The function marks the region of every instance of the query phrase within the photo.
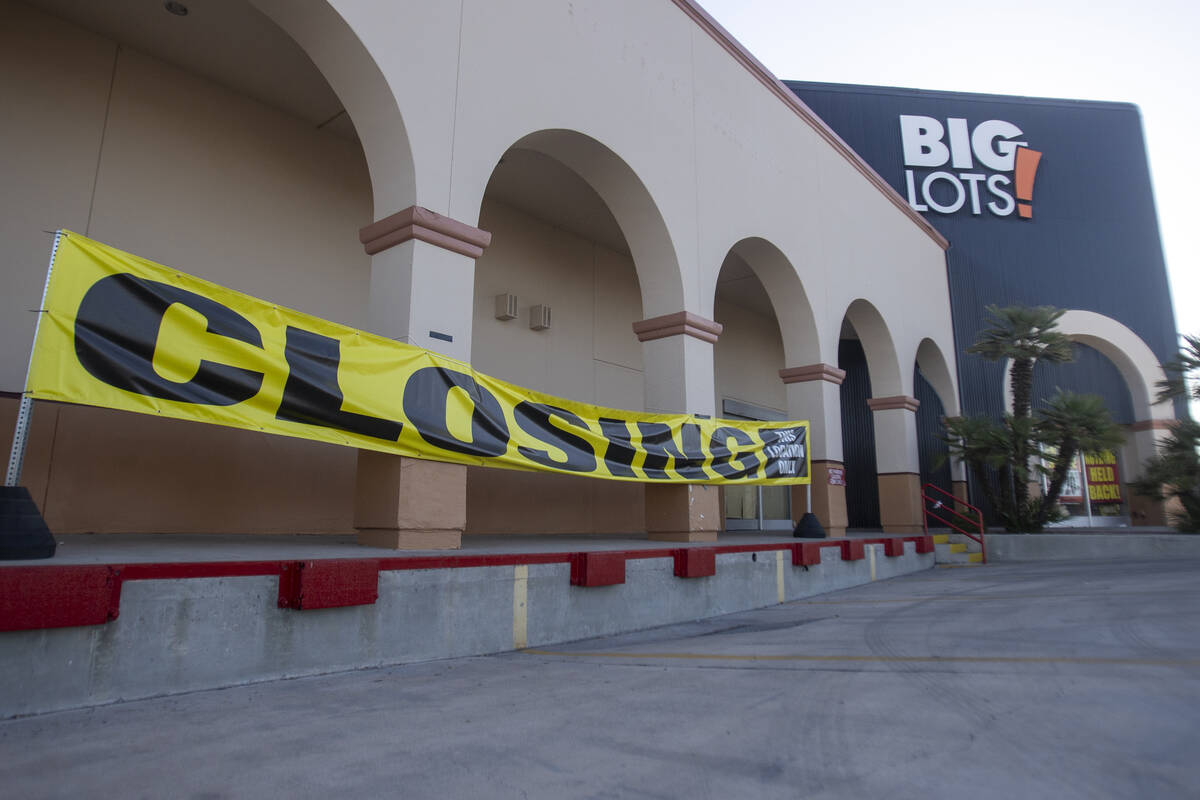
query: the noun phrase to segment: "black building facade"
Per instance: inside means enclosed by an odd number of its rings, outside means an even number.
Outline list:
[[[1160,363],[1175,354],[1178,344],[1139,111],[1132,104],[1033,98],[787,81],[788,86],[950,241],[947,261],[962,408],[966,414],[999,416],[1005,408],[1004,365],[964,353],[987,323],[986,305],[1047,305],[1099,314],[1133,331]],[[1087,344],[1078,344],[1075,363],[1038,366],[1035,376],[1035,402],[1062,388],[1102,395],[1118,423],[1145,423],[1124,376],[1111,359]],[[868,450],[857,440],[861,426],[847,425],[846,465],[850,475],[860,471],[852,461]],[[922,443],[936,437],[938,420],[924,413],[918,421]],[[934,459],[922,452],[924,479],[946,480],[933,472]],[[868,526],[874,521],[851,510],[852,526]],[[1078,337],[1103,348],[1101,338]],[[921,396],[924,382],[918,374],[916,393]]]

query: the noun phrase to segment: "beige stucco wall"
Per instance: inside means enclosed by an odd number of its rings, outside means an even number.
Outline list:
[[[777,368],[836,362],[841,321],[855,299],[876,309],[886,331],[875,347],[886,363],[871,377],[877,395],[910,394],[916,348],[924,339],[953,354],[943,252],[938,242],[672,0],[526,0],[519,14],[490,0],[418,4],[415,0],[249,0],[299,41],[338,91],[365,145],[366,165],[357,146],[171,66],[11,3],[0,3],[0,97],[21,123],[0,128],[0,154],[16,188],[0,199],[0,232],[10,253],[1,319],[0,390],[19,390],[31,329],[23,311],[37,302],[49,239],[38,231],[63,225],[139,254],[351,326],[388,326],[387,335],[423,334],[431,320],[455,320],[456,353],[484,372],[572,399],[630,408],[714,413],[718,398],[731,396],[837,426],[836,392],[787,390],[777,383]],[[134,459],[125,440],[138,439],[141,423],[122,416],[87,446],[115,454],[93,487],[82,471],[99,465],[74,455],[74,435],[54,440],[55,456],[83,477],[70,480],[55,468],[73,501],[83,509],[111,494],[103,482],[152,481],[157,509],[182,516],[213,497],[237,497],[237,529],[347,529],[353,452],[297,443],[229,445],[244,433],[164,426],[149,441],[163,452],[213,448],[211,495],[183,498],[165,476],[167,461],[142,462],[125,476],[119,466]],[[591,185],[606,203],[628,242],[629,256],[535,221],[484,199],[497,160],[515,143],[557,158]],[[728,330],[718,347],[688,336],[641,343],[631,336],[630,323],[645,317],[688,311],[703,317],[727,316],[715,307],[717,273],[735,244],[754,238],[768,249],[745,251],[776,304],[777,329],[730,311]],[[478,263],[424,243],[409,243],[368,260],[356,239],[358,227],[414,204],[494,232],[495,241]],[[558,486],[566,504],[586,495],[592,523],[545,514],[541,528],[618,530],[637,525],[640,493],[621,485]],[[472,482],[471,506],[524,510],[519,499],[537,497],[547,486],[505,473]],[[530,331],[524,318],[501,324],[492,318],[492,296],[508,291],[554,307],[554,328]],[[284,471],[269,515],[256,517],[241,466],[259,464],[261,454]],[[814,432],[814,458],[841,459],[840,436]],[[328,494],[314,491],[307,475],[328,472]],[[219,470],[224,448],[239,466]],[[603,516],[624,502],[619,520]],[[121,525],[154,526],[121,516]]]
[[[642,352],[631,325],[642,317],[637,275],[629,255],[552,225],[510,205],[486,199],[481,214],[481,225],[493,234],[493,243],[476,263],[472,353],[472,365],[482,372],[529,388],[579,401],[620,409],[643,408]],[[639,532],[644,530],[644,491],[642,485],[472,467],[468,476],[468,533],[562,533]],[[495,318],[494,296],[505,293],[518,295],[519,318],[503,321]],[[552,327],[538,332],[529,328],[529,307],[544,303],[552,307]]]
[[[642,318],[637,276],[630,256],[551,225],[507,204],[489,200],[484,203],[480,224],[493,234],[493,243],[476,263],[471,365],[482,372],[529,388],[583,402],[623,409],[643,408],[642,350],[632,330],[632,323]],[[518,295],[519,318],[502,322],[494,317],[494,297],[503,293]],[[540,304],[552,306],[552,328],[540,332],[529,329],[530,306]]]
[[[5,122],[0,128],[0,170],[5,188],[0,193],[0,241],[4,242],[3,265],[4,292],[0,292],[0,337],[6,343],[0,350],[0,391],[22,391],[35,320],[28,310],[38,307],[53,236],[42,232],[65,226],[82,232],[87,226],[116,44],[17,4],[0,4],[0,92]]]
[[[811,315],[812,326],[783,324],[788,366],[836,361],[838,333],[847,308],[859,297],[875,305],[890,332],[888,375],[875,381],[879,395],[912,394],[912,368],[920,341],[929,338],[945,355],[953,352],[943,249],[916,220],[766,86],[703,27],[671,0],[528,0],[519,12],[487,0],[465,0],[460,4],[331,0],[341,19],[370,52],[403,117],[414,164],[415,201],[461,221],[479,222],[486,185],[499,158],[515,143],[540,131],[558,131],[556,140],[525,145],[560,158],[592,184],[621,225],[638,273],[645,317],[687,310],[712,319],[716,277],[730,248],[747,237],[759,237],[779,248],[811,302],[811,308],[789,307],[787,313]],[[647,407],[703,412],[712,400],[711,352],[696,344],[658,341],[644,345]],[[299,20],[318,17],[322,0],[291,2],[255,0],[286,28],[299,29]],[[840,458],[840,447],[831,440],[827,457]],[[416,42],[410,33],[418,23],[423,33]],[[399,209],[376,208],[377,217]]]
[[[920,340],[930,338],[946,353],[953,353],[944,259],[940,246],[673,3],[620,0],[565,3],[549,0],[528,3],[519,16],[484,0],[464,2],[451,138],[424,134],[423,127],[444,132],[447,121],[435,115],[410,114],[415,157],[453,161],[447,213],[474,222],[493,166],[507,148],[527,134],[544,129],[568,129],[599,141],[631,168],[659,215],[625,215],[621,203],[636,191],[614,177],[612,187],[597,186],[625,231],[639,274],[646,317],[686,309],[712,319],[716,277],[730,247],[747,236],[758,236],[774,244],[790,260],[812,303],[819,339],[785,342],[793,361],[836,363],[837,337],[846,308],[859,296],[872,301],[886,321],[894,341],[894,379],[880,382],[877,392],[911,394],[912,367]],[[655,368],[653,381],[679,381],[680,410],[702,411],[711,396],[691,397],[706,380]],[[380,22],[368,3],[336,4],[356,31]],[[382,69],[395,81],[422,68],[402,53],[390,52]],[[657,228],[668,238],[670,257],[640,258],[639,253],[652,250]],[[660,278],[662,272],[677,272],[677,279]],[[502,57],[494,43],[505,42]]]
[[[734,303],[718,299],[715,319],[726,327],[714,349],[716,382],[716,406],[719,414],[725,399],[737,400],[786,414],[787,410],[786,388],[778,373],[784,366],[784,356],[777,323],[773,317],[768,317]]]
[[[34,320],[29,312],[40,298],[51,237],[41,231],[65,227],[233,288],[346,324],[365,325],[369,261],[357,240],[357,229],[372,216],[368,174],[358,145],[102,37],[20,5],[0,4],[0,102],[8,111],[0,135],[5,190],[0,196],[0,238],[5,244],[0,314],[0,391],[21,391]],[[351,531],[354,451],[192,423],[180,423],[111,411],[39,404],[26,475],[54,531]]]

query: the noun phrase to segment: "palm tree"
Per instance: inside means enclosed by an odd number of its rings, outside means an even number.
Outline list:
[[[1200,376],[1200,336],[1185,335],[1184,339],[1186,344],[1173,359],[1162,366],[1169,376],[1158,384],[1159,392],[1158,401],[1162,401],[1188,395],[1200,400]],[[1194,382],[1189,392],[1189,380]]]
[[[1029,417],[1031,410],[1033,368],[1036,361],[1064,362],[1073,360],[1072,346],[1068,336],[1056,330],[1058,321],[1065,312],[1050,306],[1027,307],[1021,306],[1000,307],[991,304],[987,308],[993,326],[982,331],[974,344],[967,348],[967,352],[979,355],[988,360],[1012,359],[1012,380],[1013,402],[1011,412],[1014,417]]]
[[[1032,455],[1028,437],[1011,423],[1030,418],[1032,402],[1033,371],[1036,361],[1063,362],[1072,360],[1074,355],[1069,337],[1057,330],[1057,323],[1065,311],[1049,306],[1016,306],[1000,307],[991,304],[987,308],[993,326],[983,330],[967,351],[993,361],[1012,359],[1011,380],[1013,396],[1010,425],[1015,468],[1010,476],[1013,483],[1010,490],[1014,496],[1014,508],[1022,518],[1029,505],[1029,492],[1027,478],[1027,463]]]
[[[1062,362],[1073,359],[1071,340],[1055,328],[1064,311],[1047,306],[1031,308],[1016,306],[1002,308],[992,305],[988,307],[992,324],[967,351],[991,360],[1012,359],[1012,410],[1004,415],[1002,423],[984,417],[947,419],[945,425],[950,454],[966,462],[976,473],[995,516],[1009,531],[1037,532],[1058,513],[1056,505],[1068,472],[1078,453],[1116,448],[1122,440],[1122,431],[1112,421],[1100,397],[1060,391],[1044,408],[1032,415],[1032,379],[1034,364],[1039,360]],[[1029,483],[1034,475],[1048,473],[1033,456],[1040,456],[1043,445],[1057,453],[1045,496],[1029,499]],[[1196,351],[1196,365],[1200,365],[1200,346]]]
[[[1178,510],[1168,510],[1172,524],[1179,532],[1200,533],[1200,457],[1197,452],[1200,445],[1200,423],[1190,420],[1181,420],[1174,425],[1170,434],[1159,446],[1159,452],[1146,461],[1143,477],[1133,483],[1134,487],[1139,494],[1163,500],[1174,498],[1179,502]]]
[[[1034,518],[1034,524],[1039,528],[1050,520],[1067,475],[1078,454],[1118,448],[1124,439],[1123,431],[1114,422],[1100,397],[1060,390],[1037,414],[1036,429],[1037,439],[1055,449],[1056,453],[1048,487]]]
[[[1176,422],[1170,434],[1159,446],[1159,452],[1146,461],[1143,478],[1134,482],[1134,489],[1140,494],[1164,500],[1173,498],[1179,502],[1178,510],[1169,511],[1172,525],[1181,532],[1200,532],[1200,423],[1187,419]],[[1200,401],[1200,336],[1184,336],[1185,345],[1173,359],[1163,365],[1168,377],[1159,383],[1159,402],[1188,395]]]
[[[1015,486],[1027,484],[1031,476],[1028,468],[1029,460],[1020,455],[1032,450],[1030,443],[1034,434],[1034,423],[1030,418],[1018,419],[1006,414],[1002,425],[987,417],[955,417],[942,420],[947,434],[941,438],[948,446],[947,455],[962,461],[980,477],[980,484],[989,505],[1000,523],[1011,531],[1029,531],[1033,523],[1034,512],[1027,500],[1018,503]]]

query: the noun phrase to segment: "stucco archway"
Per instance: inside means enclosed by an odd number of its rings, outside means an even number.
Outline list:
[[[722,330],[714,347],[716,412],[723,417],[766,420],[792,418],[796,391],[783,378],[790,364],[807,364],[820,358],[813,311],[795,270],[777,246],[758,236],[740,240],[727,251],[712,288],[713,318]],[[793,525],[792,491],[787,487],[755,487],[735,486],[722,489],[725,529],[791,529]],[[815,394],[803,418],[811,420],[810,434],[824,435],[820,410],[820,394]]]
[[[960,407],[955,378],[942,351],[932,339],[926,338],[921,341],[916,354],[916,363],[924,377],[934,389],[945,410],[946,416],[958,416]]]
[[[870,302],[861,298],[851,302],[842,318],[851,325],[862,345],[870,375],[871,388],[873,398],[906,394],[908,388],[900,364],[896,346],[889,327],[879,310]]]
[[[1124,379],[1132,398],[1137,421],[1165,421],[1175,419],[1172,403],[1156,403],[1157,386],[1166,376],[1157,358],[1147,344],[1128,327],[1114,319],[1094,312],[1082,310],[1069,310],[1059,319],[1058,330],[1072,340],[1097,350],[1113,363]],[[1011,376],[1012,360],[1007,360],[1004,366],[1003,391],[1006,408],[1011,408],[1012,394]]]
[[[605,144],[584,133],[567,129],[548,129],[529,133],[516,141],[504,152],[531,151],[553,159],[580,177],[601,199],[619,226],[635,265],[642,298],[642,313],[646,318],[676,312],[685,308],[683,280],[676,251],[659,208],[645,185],[627,161]],[[486,187],[480,187],[479,205],[481,209]]]
[[[375,61],[358,36],[327,0],[247,0],[250,4],[267,16],[302,48],[325,78],[342,103],[356,130],[367,161],[372,183],[375,217],[382,217],[417,204],[414,160],[407,131],[395,96]]]
[[[882,527],[885,531],[910,533],[920,530],[920,468],[915,413],[920,405],[911,395],[914,370],[901,368],[896,346],[890,328],[877,308],[867,300],[860,298],[851,303],[845,312],[839,350],[839,366],[847,372],[841,393],[842,438],[847,470],[847,501],[850,527]]]
[[[767,239],[754,236],[741,239],[729,248],[725,263],[719,274],[715,275],[711,293],[714,298],[720,288],[727,292],[736,291],[733,282],[757,279],[778,324],[786,366],[801,365],[819,362],[821,353],[819,333],[811,303],[795,268],[783,252]],[[747,267],[753,276],[745,276],[743,272],[732,276],[729,271],[738,265],[730,265],[731,257]],[[761,297],[755,297],[753,302],[761,303]]]

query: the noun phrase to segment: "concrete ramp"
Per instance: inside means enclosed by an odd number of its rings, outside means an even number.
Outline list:
[[[0,566],[0,718],[282,678],[506,651],[649,628],[772,605],[934,567],[933,543],[927,536],[900,539],[778,540],[736,544],[661,548],[645,542],[591,542],[586,549],[507,552],[502,543],[485,551],[358,558],[308,558],[208,561],[120,561]]]

